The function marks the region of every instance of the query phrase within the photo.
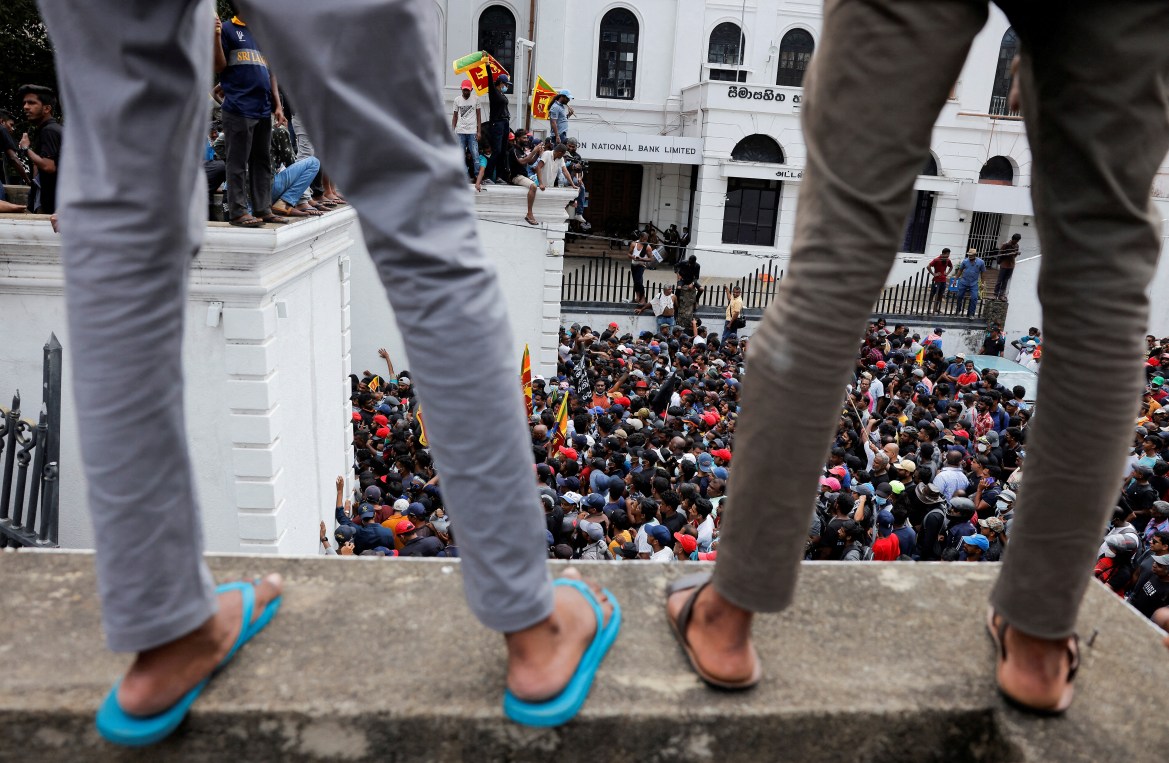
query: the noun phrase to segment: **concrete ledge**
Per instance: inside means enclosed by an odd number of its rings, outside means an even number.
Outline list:
[[[783,614],[760,617],[755,631],[767,678],[755,691],[737,695],[710,692],[690,673],[661,613],[664,585],[692,565],[665,567],[647,563],[583,563],[584,572],[614,590],[627,621],[579,719],[559,730],[520,729],[503,718],[499,705],[504,678],[501,640],[475,623],[463,601],[458,563],[372,559],[213,557],[209,562],[220,580],[276,569],[286,576],[288,590],[281,614],[207,690],[178,734],[157,748],[135,753],[101,743],[93,728],[93,710],[128,661],[103,650],[90,556],[78,553],[0,553],[0,730],[0,760],[246,760],[607,761],[969,761],[1151,761],[1161,759],[1169,658],[1151,626],[1103,588],[1093,585],[1082,609],[1080,632],[1098,636],[1084,654],[1076,704],[1064,719],[1035,719],[1008,708],[994,691],[991,644],[982,627],[986,597],[997,565],[805,564],[796,605]]]

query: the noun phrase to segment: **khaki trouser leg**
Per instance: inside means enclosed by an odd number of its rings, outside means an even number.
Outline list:
[[[1071,634],[1107,516],[1115,504],[1142,387],[1143,336],[1148,328],[1148,303],[1145,290],[1154,273],[1161,244],[1158,224],[1148,204],[1152,180],[1169,147],[1166,88],[1169,69],[1169,5],[1159,1],[1066,4],[1062,12],[1015,19],[1023,46],[1022,82],[1026,125],[1032,153],[1032,192],[1043,255],[1038,288],[1043,308],[1044,345],[1035,422],[1029,427],[1025,473],[1003,571],[991,597],[995,607],[1014,627],[1038,637],[1061,638]]]
[[[715,575],[716,590],[731,602],[754,611],[777,611],[790,603],[821,470],[825,460],[860,337],[892,263],[911,203],[913,181],[926,160],[933,123],[959,74],[970,43],[985,22],[988,6],[976,0],[829,0],[824,13],[824,39],[812,63],[805,89],[804,131],[807,148],[807,168],[800,193],[792,261],[777,298],[752,339],[736,450],[736,461]]]

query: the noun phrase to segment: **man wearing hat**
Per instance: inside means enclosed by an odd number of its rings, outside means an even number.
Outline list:
[[[586,537],[586,544],[579,554],[579,558],[583,560],[608,560],[613,558],[606,543],[603,525],[599,523],[586,520],[581,520],[578,527]]]
[[[1169,629],[1169,553],[1152,556],[1150,570],[1139,577],[1127,599],[1131,605],[1163,629]]]
[[[901,555],[899,537],[893,533],[894,517],[891,511],[884,509],[877,513],[877,537],[872,544],[873,561],[896,561]]]
[[[978,255],[977,249],[969,248],[965,259],[959,264],[956,270],[958,290],[957,295],[957,311],[960,313],[968,296],[969,299],[967,317],[974,318],[978,301],[978,293],[982,275],[986,269],[985,263]]]
[[[985,558],[989,548],[989,542],[986,536],[976,533],[968,535],[962,536],[959,546],[959,561],[980,562],[989,561]]]
[[[474,92],[473,84],[468,78],[461,82],[461,93],[454,101],[454,108],[452,114],[452,127],[460,144],[460,148],[470,156],[473,173],[479,166],[479,155],[478,144],[482,137],[481,109],[479,103],[478,97]]]
[[[569,119],[574,113],[573,109],[568,105],[572,98],[571,91],[562,88],[553,99],[548,109],[550,128],[550,135],[554,136],[559,143],[566,143],[569,129]]]
[[[978,523],[979,532],[988,539],[988,548],[984,555],[985,561],[992,562],[1000,561],[1003,548],[1003,535],[1005,527],[1003,520],[996,516],[979,518]]]
[[[673,538],[668,528],[660,524],[647,526],[646,539],[651,549],[649,559],[654,562],[667,563],[675,561]]]

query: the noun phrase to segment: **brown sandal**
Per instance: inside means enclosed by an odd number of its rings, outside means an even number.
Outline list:
[[[284,225],[291,223],[290,219],[273,214],[268,214],[260,218],[265,224]]]
[[[264,225],[264,221],[248,214],[246,214],[236,218],[229,220],[229,224],[236,227],[255,228],[259,228]]]
[[[710,584],[712,579],[710,573],[694,573],[683,577],[669,584],[666,590],[667,601],[674,593],[693,589],[693,592],[680,611],[676,620],[667,616],[674,634],[685,653],[694,672],[707,684],[720,690],[735,691],[753,688],[762,680],[762,671],[758,656],[752,644],[755,667],[752,676],[743,681],[730,682],[714,677],[702,668],[685,635],[693,613],[694,603],[703,589]]]
[[[1074,680],[1081,663],[1079,637],[1075,633],[1068,641],[1069,666],[1066,687],[1057,704],[1053,707],[1038,707],[1025,703],[1010,695],[1003,689],[998,676],[1006,662],[1007,656],[1005,642],[1005,633],[1009,625],[1005,619],[995,613],[993,607],[988,607],[987,618],[987,631],[995,645],[997,653],[996,682],[1000,693],[1008,703],[1017,709],[1041,716],[1061,716],[1071,705],[1074,695]]]
[[[306,216],[315,217],[320,216],[324,213],[308,202],[302,202],[293,209],[295,209],[301,212]]]

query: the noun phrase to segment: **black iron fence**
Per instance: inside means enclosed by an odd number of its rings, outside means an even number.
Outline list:
[[[13,398],[10,410],[0,409],[0,463],[3,467],[0,482],[0,546],[56,547],[58,543],[59,473],[62,346],[53,334],[44,346],[42,404],[36,425],[21,418],[21,397],[18,390]]]
[[[618,304],[631,302],[633,298],[633,282],[629,262],[605,258],[594,258],[563,275],[561,300],[565,303],[601,303]],[[932,294],[932,275],[924,269],[904,281],[885,288],[874,307],[874,313],[884,315],[926,317],[940,315],[966,317],[966,304],[946,289],[940,297]],[[741,287],[745,309],[765,309],[775,297],[784,272],[772,260],[741,279],[727,281],[727,285]],[[726,299],[721,285],[707,286],[698,296],[697,307],[725,307]],[[669,266],[646,270],[647,296],[652,297],[656,292],[653,283],[674,283],[676,279]],[[984,319],[986,300],[979,298],[974,319]]]
[[[631,269],[627,261],[603,258],[595,258],[570,272],[566,271],[562,278],[562,302],[627,303],[633,300],[633,283]],[[767,261],[764,265],[743,278],[725,281],[728,286],[741,288],[745,309],[764,309],[774,297],[783,273],[772,261]],[[668,265],[660,265],[656,268],[646,268],[647,297],[655,296],[656,290],[650,284],[661,283],[675,284],[678,279]],[[698,295],[696,307],[725,307],[726,299],[721,285],[705,287]]]
[[[884,289],[874,308],[874,312],[879,315],[916,316],[926,317],[935,316],[967,317],[967,301],[950,292],[947,286],[939,296],[932,288],[933,276],[926,268],[914,275],[898,284],[892,285]],[[973,319],[981,321],[985,318],[986,300],[980,297],[977,303]]]

